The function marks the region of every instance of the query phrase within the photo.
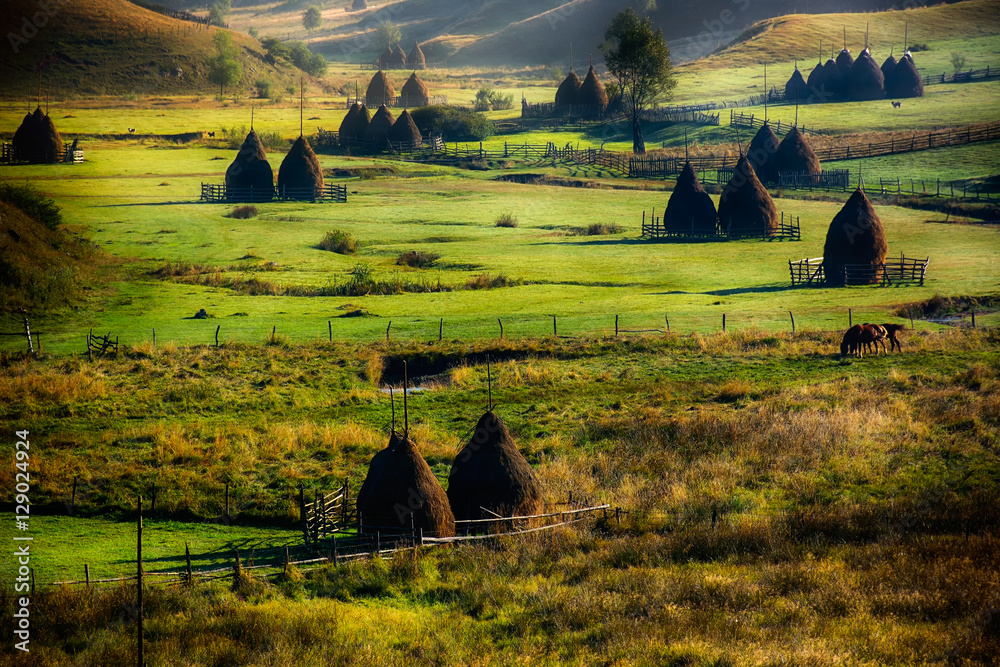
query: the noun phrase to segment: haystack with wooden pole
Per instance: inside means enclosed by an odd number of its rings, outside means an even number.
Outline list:
[[[453,513],[458,520],[470,520],[517,516],[529,516],[543,513],[544,505],[542,486],[527,461],[517,448],[506,423],[489,409],[479,420],[469,441],[455,457],[449,476],[447,495]]]
[[[810,73],[807,79],[807,84],[810,94],[819,94],[822,90],[825,84],[825,71],[822,56],[822,39],[820,42],[819,58],[815,67]]]
[[[364,139],[368,142],[371,147],[378,149],[385,148],[388,140],[389,131],[392,127],[395,119],[384,104],[379,106],[376,112],[373,116],[365,132]]]
[[[844,78],[835,60],[832,57],[826,61],[823,67],[823,77],[824,95],[826,99],[843,97],[844,93]]]
[[[427,106],[429,102],[430,96],[429,90],[427,86],[414,71],[404,84],[400,92],[400,98],[401,102],[404,107],[418,107]]]
[[[395,146],[401,146],[404,148],[416,148],[420,146],[422,142],[422,138],[420,132],[408,111],[404,109],[400,115],[393,123],[387,134],[388,141]]]
[[[380,69],[372,78],[366,91],[365,102],[366,106],[373,108],[392,102],[396,96],[396,92],[393,86],[384,72]]]
[[[779,139],[767,121],[765,121],[764,125],[759,129],[751,141],[747,152],[747,157],[751,162],[758,177],[763,183],[769,183],[776,182],[778,173],[775,161],[775,157],[779,144]]]
[[[310,200],[314,198],[317,191],[324,187],[324,180],[321,167],[316,155],[304,135],[300,135],[284,158],[279,168],[278,175],[278,195],[285,198]]]
[[[798,128],[793,126],[780,143],[772,161],[776,180],[779,173],[789,173],[819,175],[822,171],[818,157],[815,152],[809,145],[804,135]]]
[[[407,58],[405,53],[399,45],[397,44],[393,50],[389,65],[390,69],[405,69],[407,62]]]
[[[854,63],[854,60],[849,49],[846,47],[846,26],[844,26],[844,37],[843,48],[836,58],[836,63],[841,74],[842,79],[846,82],[850,74],[850,70]]]
[[[714,203],[701,184],[690,162],[687,162],[678,177],[677,182],[667,204],[663,218],[664,228],[671,232],[713,234],[717,231],[717,215]]]
[[[786,100],[800,99],[804,100],[808,98],[809,94],[809,88],[799,69],[796,66],[793,73],[785,85],[784,92],[784,96]]]
[[[50,116],[42,111],[39,105],[34,112],[25,116],[21,124],[15,132],[12,141],[15,159],[35,164],[48,164],[61,162],[64,154],[64,144],[60,134]]]
[[[825,242],[823,263],[825,280],[828,285],[839,286],[847,284],[870,284],[881,279],[887,252],[887,243],[883,226],[879,217],[863,191],[859,187],[832,220]]]
[[[924,93],[923,79],[916,67],[911,54],[907,51],[902,58],[898,61],[886,86],[888,96],[896,98],[922,97]]]
[[[861,52],[851,68],[847,86],[849,100],[855,101],[864,101],[884,99],[885,95],[884,77],[881,69],[872,57],[867,48]]]
[[[718,211],[720,230],[735,235],[769,235],[778,229],[778,214],[772,199],[758,178],[753,167],[744,155],[740,157],[732,177],[721,195]]]
[[[880,69],[883,75],[884,85],[888,89],[890,77],[891,77],[896,66],[897,62],[891,50],[890,54],[883,63]]]
[[[236,157],[226,171],[225,178],[227,199],[231,201],[251,202],[258,201],[270,201],[274,194],[274,177],[272,168],[268,161],[265,149],[256,132],[251,128],[239,150]]]
[[[419,43],[415,41],[414,46],[406,57],[406,61],[410,68],[417,70],[421,70],[426,69],[426,59],[424,54],[420,47]]]
[[[557,109],[566,109],[577,104],[579,92],[582,86],[582,82],[574,71],[570,69],[570,72],[562,82],[557,89],[555,97],[555,105]]]
[[[607,108],[608,102],[606,91],[596,75],[592,62],[588,72],[576,94],[577,98],[576,104],[580,107],[580,115],[595,117],[602,116]]]
[[[386,47],[385,51],[382,51],[378,59],[377,65],[380,70],[386,69],[391,69],[394,52],[391,47]]]
[[[340,145],[345,147],[356,141],[363,140],[366,131],[370,121],[370,114],[366,106],[355,102],[351,107],[341,124],[338,135]]]

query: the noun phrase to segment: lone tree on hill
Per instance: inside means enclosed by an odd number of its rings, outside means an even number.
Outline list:
[[[379,24],[376,30],[376,44],[380,52],[388,48],[390,49],[399,44],[402,36],[398,27],[389,20]]]
[[[236,84],[242,75],[242,66],[236,58],[238,51],[228,32],[220,30],[215,33],[213,38],[217,51],[217,55],[209,59],[207,63],[209,69],[208,78],[210,82],[220,85],[220,96],[223,96],[224,86]]]
[[[655,29],[649,17],[640,17],[629,7],[615,16],[605,34],[605,42],[601,47],[608,70],[617,79],[626,113],[631,116],[633,137],[633,151],[637,154],[645,154],[645,147],[641,126],[641,114],[658,96],[669,93],[676,85],[668,46],[664,40],[661,29]]]
[[[320,10],[317,6],[310,6],[303,14],[302,22],[305,29],[309,31],[319,29],[322,25],[322,16]]]

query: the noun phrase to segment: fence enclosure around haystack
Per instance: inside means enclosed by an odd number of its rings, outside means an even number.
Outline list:
[[[24,163],[28,161],[20,159],[17,155],[12,142],[5,142],[0,145],[0,163],[11,164]],[[65,148],[59,163],[79,164],[84,162],[84,151],[79,149],[74,150],[71,146]]]
[[[798,216],[786,216],[782,211],[778,227],[772,231],[738,231],[724,230],[717,227],[714,231],[668,229],[662,217],[656,216],[655,209],[648,213],[644,210],[641,226],[641,238],[657,241],[722,241],[756,239],[764,240],[793,241],[801,241],[800,221]]]
[[[330,149],[341,148],[358,150],[367,153],[374,153],[386,151],[392,154],[412,153],[420,151],[431,152],[442,150],[445,145],[440,135],[433,135],[422,137],[420,142],[394,142],[387,139],[380,142],[348,137],[344,146],[340,144],[339,131],[327,131],[319,127],[314,142],[315,149]]]
[[[286,187],[279,189],[275,187],[270,189],[258,188],[231,188],[224,184],[216,184],[202,183],[200,201],[219,203],[240,203],[278,201],[309,201],[325,203],[330,202],[347,203],[347,186],[342,184],[335,184],[329,183],[320,188],[294,188]]]
[[[403,96],[398,96],[384,99],[384,105],[390,108],[414,108],[422,106],[427,106],[448,105],[448,95],[433,95],[428,98],[427,104],[417,104],[407,103]],[[350,96],[345,99],[345,109],[349,109],[353,104],[366,105],[368,100],[364,97],[356,97]]]
[[[730,126],[737,127],[745,127],[751,129],[758,129],[764,126],[766,120],[756,117],[756,114],[747,114],[743,112],[737,113],[731,109],[730,114]],[[783,123],[780,119],[775,121],[766,121],[778,136],[788,133],[795,124]],[[800,125],[798,128],[803,134],[822,135],[830,134],[828,132]]]
[[[868,264],[843,265],[842,285],[860,285],[877,284],[881,286],[916,284],[923,286],[930,257],[922,259],[907,258],[902,254],[897,258],[890,258],[880,265],[874,267]],[[804,286],[809,285],[826,286],[826,278],[823,257],[802,259],[788,262],[792,286]]]
[[[554,102],[544,102],[542,103],[522,103],[521,112],[521,119],[548,119],[561,118],[576,121],[590,121],[591,124],[630,123],[629,117],[620,113],[608,114],[598,105],[567,105],[557,107]],[[656,107],[644,110],[641,114],[641,120],[648,122],[685,122],[703,125],[720,125],[720,114],[703,113],[715,106],[700,106],[694,107]]]

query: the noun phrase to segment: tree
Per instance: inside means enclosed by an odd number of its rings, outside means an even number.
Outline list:
[[[953,67],[954,74],[957,74],[964,69],[966,62],[966,56],[958,52],[951,52],[950,57],[950,61]]]
[[[320,28],[322,24],[322,16],[320,10],[317,6],[310,6],[303,15],[302,21],[304,27],[308,30],[315,30]]]
[[[401,33],[398,27],[393,23],[388,21],[379,24],[376,30],[376,43],[379,51],[383,51],[387,48],[391,48],[399,44],[401,37]]]
[[[209,10],[209,23],[213,25],[222,26],[225,24],[225,17],[231,13],[231,0],[220,0],[212,5]]]
[[[641,114],[658,96],[669,93],[676,86],[669,50],[660,29],[655,30],[649,17],[640,17],[630,7],[615,16],[605,34],[605,42],[601,47],[607,68],[617,80],[625,110],[631,117],[633,137],[633,151],[637,154],[645,154],[645,147],[641,126]]]
[[[225,86],[237,84],[242,74],[242,66],[236,58],[238,51],[228,32],[220,30],[212,37],[218,54],[207,61],[209,71],[208,78],[210,82],[220,85],[220,98],[223,94]]]

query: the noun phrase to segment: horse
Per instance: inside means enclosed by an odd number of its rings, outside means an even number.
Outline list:
[[[890,342],[890,350],[897,349],[901,354],[901,344],[897,337],[897,332],[906,330],[905,325],[899,324],[886,323],[881,325],[886,330],[888,339]]]
[[[853,326],[847,330],[844,335],[841,346],[841,356],[845,357],[849,355],[857,355],[861,348],[861,339],[864,329],[861,324]]]
[[[871,351],[872,345],[874,348],[875,356],[877,356],[880,343],[884,354],[888,354],[885,345],[885,340],[888,336],[888,332],[883,326],[878,324],[865,323],[861,325],[872,332],[872,339],[864,343],[866,350]]]

